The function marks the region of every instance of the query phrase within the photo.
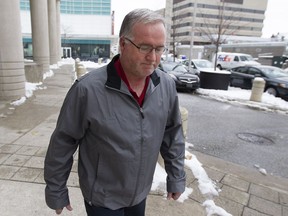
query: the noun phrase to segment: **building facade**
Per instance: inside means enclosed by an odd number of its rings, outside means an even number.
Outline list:
[[[25,96],[25,82],[39,82],[43,81],[43,74],[50,70],[50,65],[57,64],[61,57],[77,57],[88,60],[96,60],[99,58],[110,58],[110,43],[118,38],[112,35],[112,29],[111,0],[12,0],[6,1],[0,1],[0,17],[3,23],[0,29],[0,100],[16,100]],[[34,61],[25,61],[29,59]]]
[[[194,45],[200,45],[211,44],[211,38],[221,32],[221,35],[233,35],[242,36],[261,37],[262,33],[263,24],[265,17],[265,13],[267,6],[268,0],[253,0],[255,1],[247,0],[167,0],[166,3],[167,14],[171,16],[170,43],[170,45],[175,44],[190,45],[192,34],[193,36]],[[223,37],[222,40],[226,40]]]
[[[100,58],[110,58],[110,46],[117,38],[111,33],[113,32],[112,25],[111,4],[111,0],[61,0],[60,7],[60,22],[62,57],[68,57],[79,58],[82,60],[89,60],[96,61]],[[24,58],[33,58],[32,39],[31,35],[30,14],[30,0],[20,0],[21,18],[24,49]]]
[[[14,100],[25,96],[25,83],[27,79],[26,73],[26,68],[27,64],[24,60],[23,49],[23,38],[22,34],[23,24],[20,14],[20,0],[11,0],[9,1],[0,1],[0,17],[3,23],[0,29],[0,100]],[[29,62],[29,67],[34,68],[38,78],[37,82],[41,82],[43,79],[43,73],[49,71],[49,65],[57,63],[60,59],[60,32],[58,27],[60,26],[60,0],[30,0],[30,5],[31,19],[29,24],[33,38],[33,62]]]

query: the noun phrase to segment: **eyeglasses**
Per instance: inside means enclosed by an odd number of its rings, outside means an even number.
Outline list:
[[[156,47],[154,48],[153,46],[149,45],[141,45],[139,46],[137,45],[129,39],[125,37],[124,39],[128,41],[138,49],[140,53],[144,54],[148,54],[152,52],[154,50],[155,50],[155,54],[160,55],[161,55],[167,50],[166,47],[162,46]]]

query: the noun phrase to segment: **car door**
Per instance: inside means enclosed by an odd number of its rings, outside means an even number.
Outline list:
[[[232,69],[231,73],[230,84],[232,86],[243,88],[247,88],[249,81],[250,80],[252,79],[251,75],[248,74],[248,68],[244,66],[243,67],[239,67]]]
[[[246,85],[248,89],[252,89],[253,83],[254,78],[259,77],[263,77],[263,76],[262,72],[258,69],[253,67],[249,67],[248,72],[247,81],[246,79],[245,87]]]
[[[239,57],[237,56],[232,57],[234,56],[230,57],[233,59],[230,61],[230,63],[229,67],[232,68],[239,66],[242,66],[240,65],[239,64]]]

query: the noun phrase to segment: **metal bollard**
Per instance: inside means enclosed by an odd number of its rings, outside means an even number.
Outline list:
[[[250,101],[261,102],[262,100],[262,95],[264,91],[265,86],[265,82],[266,83],[264,79],[259,77],[255,77],[257,78],[254,78],[253,83],[250,99]]]
[[[86,73],[86,69],[82,64],[78,64],[78,65],[76,69],[77,74],[77,78],[79,78]]]

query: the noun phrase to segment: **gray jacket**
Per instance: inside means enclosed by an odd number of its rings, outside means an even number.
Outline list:
[[[61,109],[56,128],[52,135],[45,160],[44,177],[47,185],[45,191],[47,204],[51,209],[61,208],[69,203],[68,190],[66,184],[73,162],[73,153],[79,148],[78,172],[81,189],[85,200],[93,205],[116,209],[136,205],[146,198],[151,188],[155,166],[157,162],[159,151],[164,159],[167,176],[167,192],[183,192],[185,188],[185,182],[184,161],[185,147],[177,94],[174,81],[166,74],[158,70],[154,71],[150,79],[143,105],[141,108],[129,91],[125,84],[118,75],[114,66],[116,56],[108,65],[90,72],[79,79],[70,89],[65,99]]]

